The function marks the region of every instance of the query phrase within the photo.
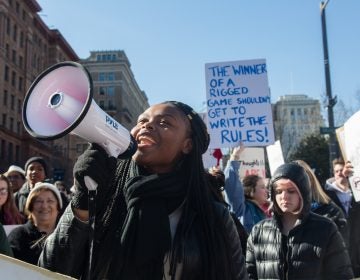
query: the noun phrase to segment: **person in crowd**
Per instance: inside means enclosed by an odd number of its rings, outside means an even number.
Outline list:
[[[4,174],[8,179],[13,193],[15,193],[22,187],[25,182],[25,171],[20,167],[15,165],[11,165],[8,169]]]
[[[336,205],[340,207],[345,214],[349,233],[349,253],[355,277],[360,277],[360,228],[359,224],[360,216],[360,202],[356,202],[353,196],[348,177],[352,175],[353,169],[351,162],[345,162],[340,158],[333,161],[333,169],[334,177],[327,180],[324,189],[326,193]]]
[[[315,174],[309,165],[305,161],[301,160],[296,160],[295,162],[302,166],[306,172],[308,176],[310,181],[311,195],[312,200],[311,205],[311,211],[322,216],[332,219],[338,227],[338,229],[342,236],[348,249],[349,241],[349,232],[347,224],[346,218],[342,210],[327,196]]]
[[[32,189],[36,183],[40,182],[44,182],[47,176],[47,166],[45,161],[43,157],[30,157],[25,164],[25,173],[26,181],[19,191],[15,195],[15,202],[20,212],[24,214],[26,201],[29,194]]]
[[[30,192],[26,202],[25,211],[28,216],[28,220],[26,224],[20,226],[12,230],[9,234],[8,238],[15,258],[36,265],[44,244],[44,242],[49,234],[53,232],[56,226],[62,206],[62,201],[60,193],[56,187],[52,184],[44,182],[37,182]]]
[[[225,177],[225,189],[227,201],[231,205],[231,209],[240,220],[242,224],[249,233],[253,224],[263,219],[268,217],[269,203],[267,199],[267,190],[263,178],[251,175],[246,181],[247,184],[246,193],[239,173],[240,163],[240,156],[245,148],[242,142],[241,144],[233,149],[224,171]],[[265,213],[264,209],[267,209]]]
[[[245,148],[241,142],[240,145],[234,148],[231,153],[228,161],[224,170],[225,178],[225,188],[226,200],[230,207],[231,211],[233,211],[239,220],[244,215],[245,209],[245,203],[244,190],[240,178],[239,174],[240,162],[240,156]]]
[[[241,221],[248,233],[249,233],[254,225],[263,219],[267,218],[266,214],[263,209],[263,205],[268,205],[268,190],[266,186],[265,187],[265,182],[263,178],[257,175],[248,175],[243,178],[242,182],[244,190],[245,200],[245,211]]]
[[[94,279],[208,279],[247,279],[240,241],[233,221],[226,206],[216,200],[211,192],[201,155],[206,152],[209,142],[209,137],[203,120],[192,108],[182,102],[168,101],[150,107],[138,117],[137,125],[130,131],[138,146],[133,158],[123,160],[108,156],[100,146],[93,143],[78,159],[74,166],[74,172],[76,191],[69,206],[63,214],[56,230],[46,241],[45,246],[39,260],[39,265],[48,269],[78,278],[87,277]],[[95,235],[91,257],[92,267],[88,269],[89,245],[89,227],[88,194],[84,176],[89,176],[97,183]]]
[[[283,164],[276,169],[270,181],[271,195],[273,206],[273,217],[259,222],[253,228],[248,238],[246,258],[247,271],[250,279],[353,279],[353,274],[349,257],[346,247],[335,223],[329,219],[310,212],[311,200],[310,181],[303,167],[294,162]]]
[[[220,202],[226,205],[230,208],[225,199],[224,190],[225,180],[225,176],[221,169],[217,166],[209,169],[209,173],[211,176],[209,177],[210,181],[211,189],[214,194],[214,197]],[[234,212],[230,211],[231,216],[236,226],[240,240],[243,254],[245,255],[246,251],[246,247],[248,234],[246,230],[239,220],[236,216]]]
[[[8,179],[5,175],[1,174],[0,175],[0,223],[4,225],[7,225],[22,224],[25,222],[25,218],[18,210],[15,204],[14,198],[11,187],[10,188],[10,183]]]
[[[13,253],[11,248],[5,231],[2,224],[0,222],[0,254],[6,255],[12,257],[13,257]]]
[[[55,181],[54,184],[58,189],[60,192],[62,198],[63,204],[62,212],[63,212],[69,203],[69,199],[71,198],[70,193],[70,192],[67,187],[64,181],[57,180],[59,181]]]

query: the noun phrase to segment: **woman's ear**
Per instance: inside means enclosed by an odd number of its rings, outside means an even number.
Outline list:
[[[192,139],[190,138],[186,138],[183,145],[182,152],[185,154],[189,154],[191,152],[192,148]]]

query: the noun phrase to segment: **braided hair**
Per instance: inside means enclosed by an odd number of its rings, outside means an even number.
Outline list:
[[[214,198],[211,192],[211,187],[203,163],[202,156],[206,151],[210,142],[210,138],[205,124],[201,117],[189,106],[183,103],[174,101],[168,101],[164,104],[172,104],[185,114],[189,121],[191,128],[192,150],[185,158],[182,166],[186,169],[184,173],[189,175],[187,191],[182,216],[179,222],[178,229],[179,234],[175,237],[171,267],[172,275],[175,275],[176,266],[176,262],[181,262],[181,256],[183,245],[181,241],[186,239],[186,234],[193,225],[192,213],[196,211],[197,224],[199,227],[201,235],[199,247],[201,256],[201,270],[199,273],[203,279],[208,279],[212,280],[219,279],[233,279],[230,257],[229,254],[229,241],[226,237],[223,222],[215,212],[214,202]]]

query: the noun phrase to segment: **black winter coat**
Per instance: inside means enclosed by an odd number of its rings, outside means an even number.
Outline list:
[[[288,163],[278,167],[270,181],[270,188],[272,201],[274,205],[274,216],[270,219],[264,220],[254,226],[248,238],[246,257],[246,264],[250,279],[320,279],[327,280],[334,279],[343,280],[352,279],[353,275],[349,255],[342,237],[335,223],[329,219],[316,214],[310,211],[311,206],[310,185],[307,175],[304,169],[295,163]],[[282,226],[283,214],[279,205],[277,205],[275,190],[276,181],[282,178],[290,179],[297,187],[303,203],[294,226],[287,235],[283,234],[281,230]]]
[[[86,274],[88,262],[88,224],[82,222],[74,217],[70,204],[61,218],[55,231],[47,238],[44,249],[39,259],[39,265],[44,268],[77,278],[83,277]],[[242,253],[239,237],[233,221],[226,207],[220,203],[216,203],[216,208],[219,215],[221,215],[227,231],[229,240],[232,240],[231,254],[234,267],[236,268],[236,280],[244,279],[248,279],[244,263],[244,257]],[[198,271],[199,259],[198,243],[202,237],[197,236],[196,231],[196,221],[194,221],[195,226],[189,233],[188,239],[185,243],[184,254],[184,263],[182,267],[182,279],[191,280],[199,279]],[[150,274],[149,279],[152,279]]]
[[[262,221],[254,227],[248,239],[246,259],[246,263],[250,279],[340,279],[344,280],[352,278],[352,272],[349,257],[341,236],[337,229],[336,225],[328,219],[310,212],[306,220],[291,230],[288,236],[282,234],[275,219],[270,219]],[[287,275],[283,273],[284,265],[287,265]],[[286,243],[286,250],[284,247]]]
[[[347,220],[348,241],[346,242],[349,246],[349,253],[353,269],[354,275],[356,277],[360,277],[360,202],[356,202],[354,198],[352,198],[351,204],[346,218]],[[330,197],[337,206],[342,209],[343,213],[345,213],[345,210],[338,197],[335,191],[328,188],[325,189],[326,194]]]
[[[36,226],[29,220],[26,224],[18,226],[10,232],[8,238],[9,242],[15,258],[26,262],[32,264],[36,265],[42,250],[42,243],[38,241],[47,234],[39,232]]]

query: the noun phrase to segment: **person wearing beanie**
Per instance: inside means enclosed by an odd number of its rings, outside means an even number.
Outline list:
[[[8,179],[13,193],[16,193],[22,186],[25,182],[25,171],[20,167],[15,165],[11,165],[8,169],[4,174]]]
[[[47,165],[43,157],[36,156],[28,159],[25,164],[25,175],[26,181],[23,185],[19,191],[14,194],[15,202],[20,212],[24,213],[26,201],[29,194],[32,189],[37,182],[42,182],[46,179],[47,175]]]
[[[60,192],[53,184],[41,182],[37,182],[30,192],[26,204],[25,209],[28,219],[27,223],[12,230],[9,234],[8,239],[15,258],[36,265],[47,236],[53,232],[57,224],[58,220],[63,204]]]
[[[304,168],[295,162],[283,164],[276,169],[270,181],[270,189],[273,206],[273,217],[262,221],[254,226],[248,238],[246,260],[247,271],[250,279],[353,279],[353,274],[349,256],[343,239],[335,223],[331,220],[311,212],[311,194],[309,178]]]

